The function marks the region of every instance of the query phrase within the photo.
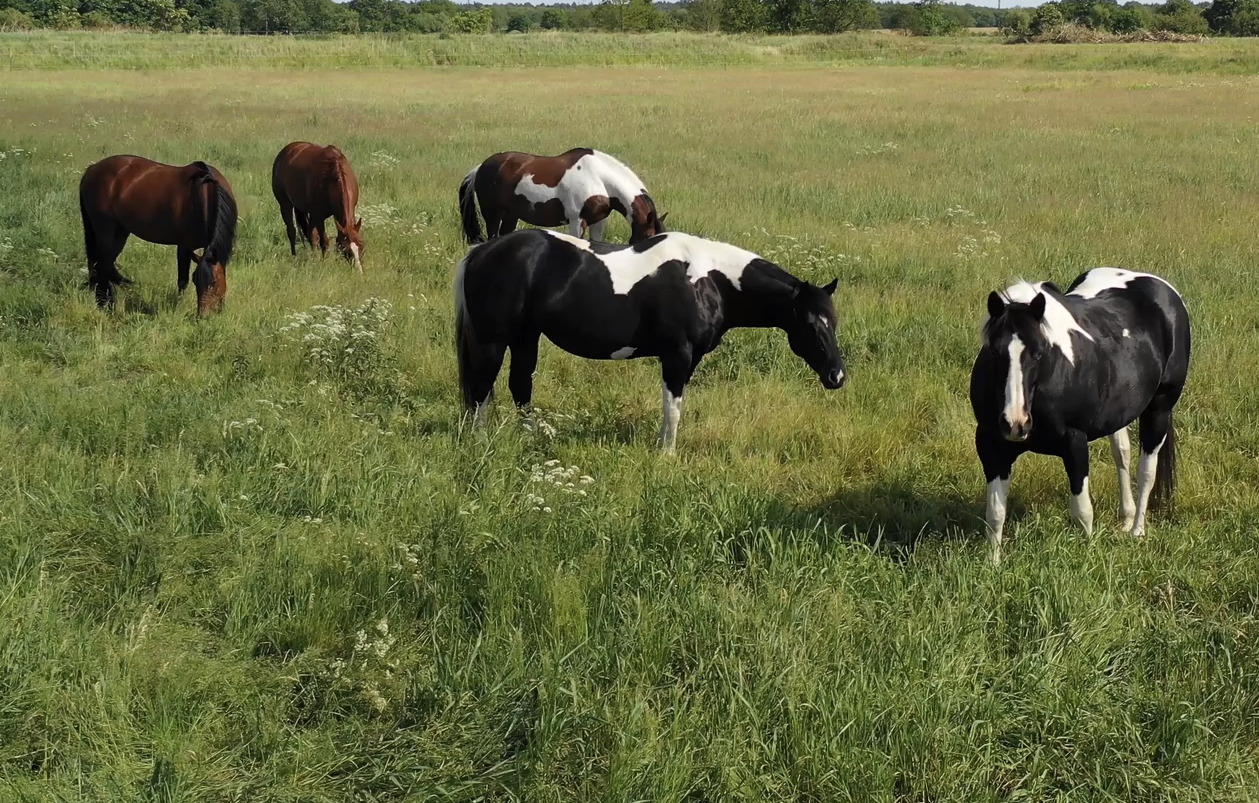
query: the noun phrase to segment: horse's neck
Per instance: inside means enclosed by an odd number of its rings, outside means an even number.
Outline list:
[[[339,159],[333,159],[329,167],[328,180],[330,187],[334,189],[339,197],[339,202],[334,207],[334,218],[337,218],[342,227],[346,227],[350,225],[353,212],[351,208],[348,190],[348,183]]]
[[[783,328],[787,322],[785,311],[789,309],[795,288],[793,277],[781,270],[771,270],[757,266],[746,269],[737,290],[732,284],[722,289],[724,328]]]
[[[603,154],[596,152],[595,157],[596,174],[599,180],[603,183],[609,197],[613,197],[620,201],[628,211],[633,201],[643,190],[641,183],[633,173],[623,166]]]

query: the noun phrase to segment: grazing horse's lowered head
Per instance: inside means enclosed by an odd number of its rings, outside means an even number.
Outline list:
[[[846,379],[845,369],[836,341],[837,316],[831,299],[838,283],[834,280],[824,287],[817,287],[805,281],[800,281],[790,300],[789,306],[782,318],[776,325],[786,332],[790,349],[814,371],[825,388],[832,390],[842,387]]]
[[[361,218],[345,225],[334,218],[336,229],[336,247],[339,253],[346,259],[351,262],[362,272],[362,257],[365,247],[360,235],[362,224]]]

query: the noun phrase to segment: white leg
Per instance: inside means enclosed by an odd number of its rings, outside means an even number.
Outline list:
[[[1130,462],[1130,440],[1126,426],[1112,434],[1109,439],[1112,457],[1115,465],[1120,498],[1120,508],[1121,526],[1126,532],[1132,528],[1135,516],[1135,504],[1133,499],[1129,466]]]
[[[589,228],[589,237],[591,241],[603,241],[604,233],[608,220],[608,217],[593,224]]]
[[[568,222],[568,233],[572,236],[577,237],[581,237],[583,232],[582,229],[582,222],[580,217]]]
[[[1165,437],[1153,451],[1148,454],[1142,451],[1138,465],[1138,484],[1137,501],[1135,515],[1130,534],[1134,537],[1143,536],[1146,513],[1157,470],[1157,458],[1165,441]]]
[[[682,408],[682,396],[675,397],[668,389],[667,385],[662,382],[662,422],[659,437],[659,443],[665,453],[672,454],[675,450],[676,436]]]
[[[1088,477],[1084,476],[1081,491],[1078,495],[1072,495],[1070,502],[1070,508],[1072,517],[1087,534],[1092,535],[1094,513],[1089,492],[1089,484]]]
[[[1008,478],[1003,479],[999,477],[988,483],[987,490],[986,521],[988,538],[990,547],[990,558],[993,564],[999,564],[1001,560],[1001,544],[1004,525],[1007,509],[1006,504],[1008,496],[1009,482]]]
[[[483,401],[476,406],[473,417],[473,423],[474,427],[480,427],[485,425],[488,419],[493,399],[492,391]]]

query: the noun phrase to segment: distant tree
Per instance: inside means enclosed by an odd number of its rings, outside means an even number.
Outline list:
[[[1201,11],[1188,0],[1170,0],[1160,7],[1155,12],[1152,27],[1156,30],[1160,30],[1183,34],[1206,34],[1209,30],[1208,24]]]
[[[526,32],[534,28],[534,21],[532,17],[523,13],[515,13],[510,16],[506,25],[506,31],[513,31]]]
[[[892,10],[884,26],[894,30],[912,31],[920,27],[920,13],[916,5],[896,3],[892,5]]]
[[[844,31],[876,27],[879,21],[878,13],[871,0],[814,0],[810,29],[822,33],[838,33]]]
[[[1002,32],[1008,35],[1019,37],[1026,37],[1030,35],[1031,29],[1032,14],[1026,8],[1015,8],[1006,16],[1005,23],[1002,27]]]
[[[603,30],[614,31],[624,31],[624,16],[625,10],[628,5],[628,0],[602,0],[592,10],[595,25]]]
[[[470,9],[458,12],[452,17],[450,22],[452,30],[464,33],[487,33],[492,29],[493,18],[491,10],[485,6],[475,9]]]
[[[563,9],[555,8],[548,8],[543,13],[540,21],[540,25],[543,29],[552,30],[559,30],[568,27],[568,19],[567,15]]]
[[[966,29],[975,27],[976,23],[975,18],[965,7],[952,4],[943,4],[942,9],[945,16],[951,18],[955,21],[957,29]]]
[[[1029,31],[1032,35],[1042,35],[1063,25],[1065,21],[1059,6],[1057,2],[1049,2],[1037,7],[1032,15]]]
[[[940,0],[917,0],[915,5],[917,12],[917,24],[909,30],[917,36],[935,36],[948,35],[956,32],[961,27],[956,19],[946,14]]]
[[[692,30],[702,32],[714,32],[721,29],[721,0],[687,0],[684,6],[686,13],[686,26]]]
[[[775,33],[793,33],[802,30],[805,26],[807,16],[810,10],[808,0],[761,0],[765,11],[768,30]]]
[[[1202,14],[1210,29],[1215,33],[1237,36],[1259,36],[1259,0],[1215,0]]]
[[[651,0],[631,0],[624,8],[622,16],[622,29],[633,32],[646,32],[658,30],[664,26],[664,18],[662,13]]]
[[[25,13],[15,8],[4,8],[0,10],[0,32],[11,31],[27,30],[35,27],[35,22]]]
[[[203,19],[203,23],[208,27],[227,33],[239,33],[241,28],[241,14],[239,6],[232,0],[216,0],[209,9],[207,14]]]
[[[763,7],[757,0],[721,0],[721,30],[728,33],[737,33],[760,32],[766,30],[766,20]]]

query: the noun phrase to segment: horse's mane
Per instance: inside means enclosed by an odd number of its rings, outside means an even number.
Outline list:
[[[330,145],[323,150],[324,164],[323,163],[324,177],[328,182],[335,184],[344,184],[344,175],[342,165],[342,153],[336,146]]]
[[[602,160],[607,162],[608,166],[612,168],[614,172],[620,174],[619,178],[627,184],[634,184],[634,192],[645,191],[645,186],[640,178],[636,175],[632,169],[616,158],[604,152],[595,150],[593,154],[597,156]]]

